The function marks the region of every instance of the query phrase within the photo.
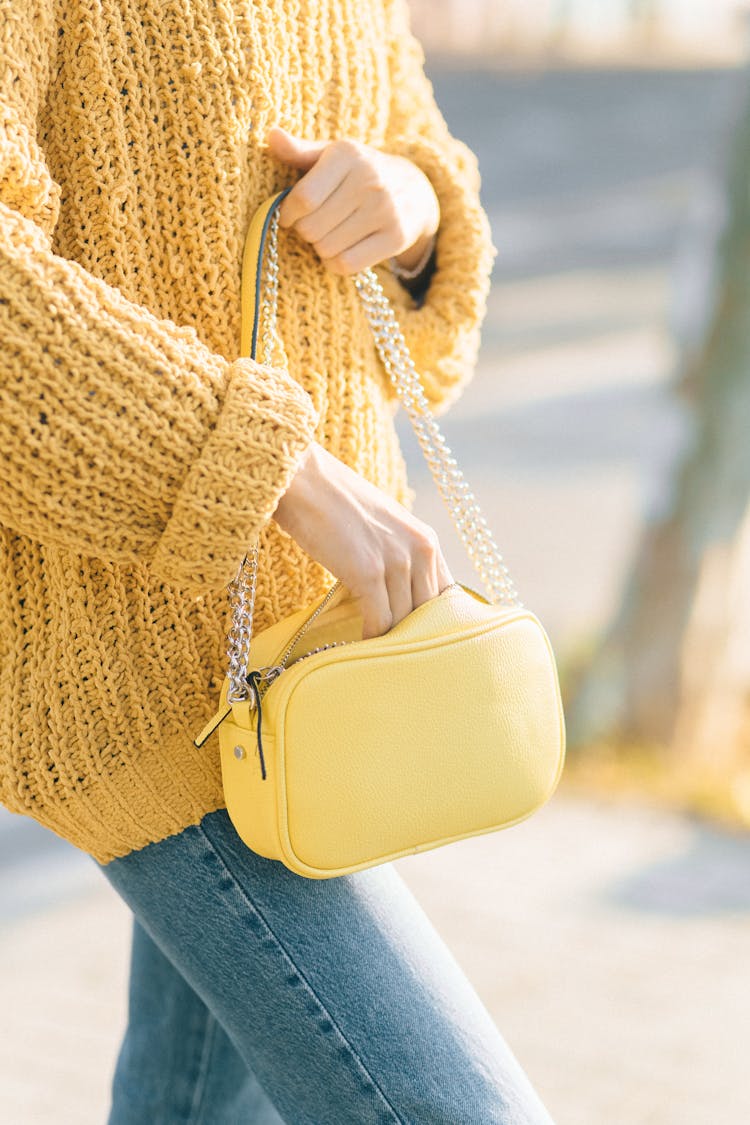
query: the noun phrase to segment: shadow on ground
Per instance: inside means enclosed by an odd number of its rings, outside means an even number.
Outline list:
[[[651,914],[687,918],[705,918],[723,915],[750,914],[750,836],[718,832],[707,826],[696,824],[685,849],[678,855],[651,863],[622,879],[616,880],[603,897],[612,904]]]

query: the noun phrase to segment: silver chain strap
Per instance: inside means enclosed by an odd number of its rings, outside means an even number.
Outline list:
[[[522,603],[485,519],[433,416],[394,312],[374,269],[367,269],[354,276],[354,284],[362,302],[382,362],[409,417],[440,494],[447,506],[460,537],[493,602],[520,608]],[[246,681],[251,635],[258,561],[258,542],[250,549],[228,589],[232,621],[228,636],[229,680],[228,703],[246,699],[250,693]],[[262,311],[262,363],[272,364],[279,273],[277,238],[279,212],[277,207],[271,217],[267,240],[268,266],[263,276]]]
[[[521,603],[501,555],[478,505],[432,414],[394,312],[374,271],[368,268],[355,276],[354,283],[362,301],[382,362],[407,412],[432,475],[470,557],[494,603],[520,607]]]
[[[237,574],[228,587],[231,624],[228,634],[228,679],[227,702],[232,703],[246,699],[251,695],[246,679],[248,668],[258,564],[259,541],[255,542],[242,560]],[[267,260],[266,268],[262,271],[261,304],[262,313],[261,362],[272,366],[275,333],[279,267],[278,262],[278,232],[279,210],[277,206],[273,212],[270,220],[265,253]]]

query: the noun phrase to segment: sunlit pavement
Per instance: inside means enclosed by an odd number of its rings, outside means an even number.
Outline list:
[[[443,421],[446,434],[482,503],[526,604],[541,616],[560,656],[601,630],[613,611],[642,526],[663,505],[668,474],[690,429],[669,385],[675,362],[673,327],[687,340],[696,335],[706,276],[702,251],[721,215],[716,171],[734,100],[732,74],[575,74],[456,77],[434,73],[436,93],[453,130],[479,153],[486,204],[500,253],[477,376]],[[743,1050],[750,996],[750,840],[711,830],[676,814],[574,798],[563,788],[548,808],[522,826],[400,863],[399,868],[462,963],[560,1125],[742,1125],[750,1118]],[[105,1122],[110,1075],[124,1022],[130,914],[90,861],[30,823],[0,812],[0,1120],[3,1125],[85,1125]],[[421,514],[439,528],[455,577],[476,585],[402,418],[399,423]]]

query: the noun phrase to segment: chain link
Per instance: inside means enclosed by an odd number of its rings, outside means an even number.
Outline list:
[[[367,269],[354,276],[354,283],[372,331],[380,358],[408,415],[441,497],[446,504],[461,539],[493,603],[521,608],[522,604],[490,529],[433,416],[394,312],[374,270]],[[230,703],[252,697],[246,682],[257,576],[259,542],[255,543],[243,560],[229,590],[232,623],[228,634],[229,684],[227,699]],[[261,306],[263,323],[262,342],[262,362],[269,365],[273,362],[279,270],[277,240],[279,211],[276,207],[270,221],[267,242],[268,263],[263,278]]]
[[[246,679],[248,669],[258,565],[259,539],[244,557],[236,575],[228,587],[231,623],[228,635],[228,672],[229,684],[226,700],[230,703],[252,698]],[[279,269],[278,260],[278,232],[279,210],[276,206],[270,220],[265,250],[266,266],[257,282],[262,283],[261,306],[262,312],[261,363],[273,365]]]
[[[434,418],[392,307],[375,272],[368,268],[355,276],[354,283],[361,299],[383,364],[411,421],[421,448],[442,498],[447,505],[458,532],[471,559],[494,603],[522,607],[510,575],[477,502],[454,458]]]
[[[248,668],[257,573],[259,545],[255,543],[244,558],[236,575],[228,587],[231,616],[231,625],[227,635],[228,645],[227,654],[229,662],[228,668],[229,686],[226,700],[231,703],[245,699],[249,693],[246,677]]]

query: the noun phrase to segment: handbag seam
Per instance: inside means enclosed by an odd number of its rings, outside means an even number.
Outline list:
[[[346,646],[348,651],[344,653],[331,650],[325,653],[315,654],[324,657],[317,664],[309,665],[293,686],[286,689],[289,694],[294,691],[303,678],[324,667],[350,660],[381,659],[394,656],[399,656],[415,651],[434,648],[436,638],[432,636],[405,640],[398,640],[386,649],[382,648],[365,651],[352,649],[351,645],[362,645],[365,641],[355,641]],[[523,610],[506,620],[501,618],[490,621],[477,621],[475,627],[458,628],[453,632],[440,635],[440,647],[466,640],[470,640],[496,629],[512,625],[525,620],[537,625],[546,637],[546,631],[537,616],[531,610]],[[387,634],[367,640],[381,641]],[[291,673],[297,661],[286,670]]]
[[[373,1085],[386,1107],[392,1114],[397,1125],[406,1125],[405,1120],[401,1118],[376,1079],[348,1037],[343,1031],[338,1021],[321,998],[267,920],[264,914],[253,902],[228,865],[221,850],[211,839],[201,822],[196,826],[230,878],[234,887],[238,890],[247,907],[260,921],[282,955],[298,975],[309,993],[320,1006],[362,1071]]]

